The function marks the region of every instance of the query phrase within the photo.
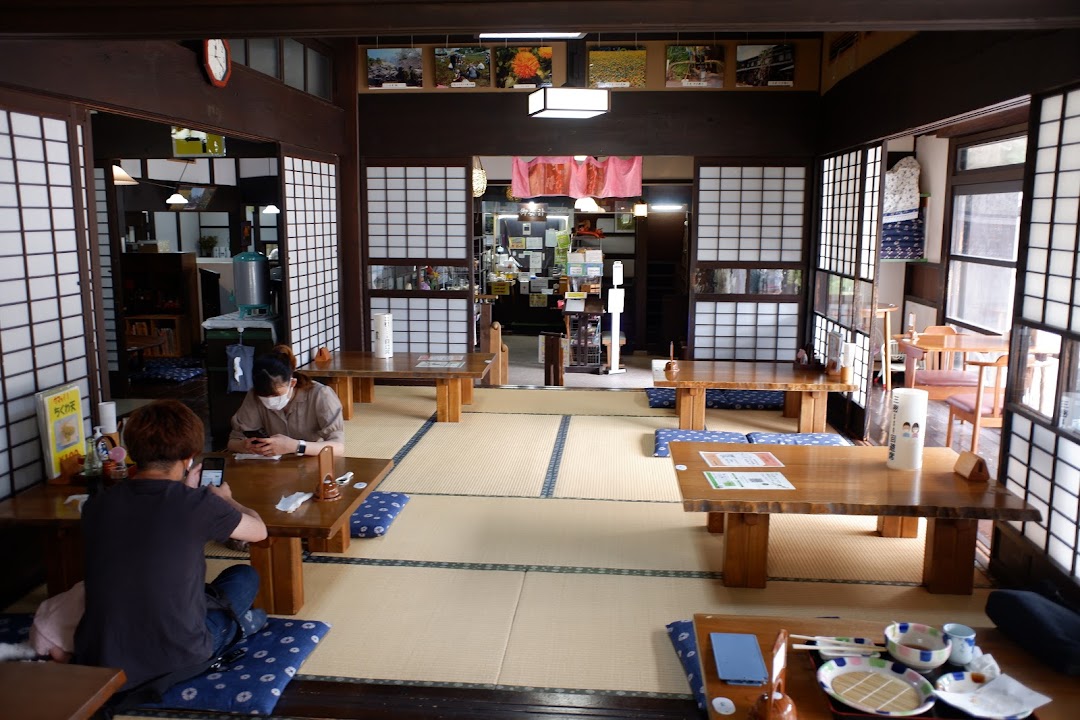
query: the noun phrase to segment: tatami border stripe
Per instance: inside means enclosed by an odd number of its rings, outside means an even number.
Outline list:
[[[537,499],[537,496],[527,495],[506,495],[462,493],[448,493],[409,491],[400,491],[412,496],[460,497],[493,498],[520,499]],[[558,496],[552,495],[547,499],[562,500],[583,500],[601,502],[651,503],[658,504],[681,504],[682,500],[672,500],[668,501],[643,499],[607,498]]]
[[[420,441],[423,437],[434,425],[437,419],[437,414],[433,413],[393,457],[394,469],[398,466],[406,456]]]
[[[294,679],[309,681],[337,682],[361,684],[449,688],[476,689],[567,694],[578,695],[628,697],[681,700],[690,700],[694,697],[690,694],[637,691],[567,688],[480,683],[450,682],[364,678],[297,674]]]
[[[560,467],[571,419],[571,415],[563,415],[561,419],[555,442],[540,496],[544,498],[552,498]]]

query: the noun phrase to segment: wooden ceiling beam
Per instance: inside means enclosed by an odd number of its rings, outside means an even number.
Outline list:
[[[551,30],[617,33],[650,32],[779,32],[862,30],[1018,30],[1080,27],[1080,4],[1074,0],[846,0],[664,0],[518,0],[512,3],[493,0],[188,0],[183,3],[164,3],[148,0],[9,0],[5,5],[0,35],[85,38],[155,38],[289,36],[370,36],[394,34],[441,35],[506,30]]]

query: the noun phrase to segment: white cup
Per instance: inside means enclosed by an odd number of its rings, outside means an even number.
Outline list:
[[[973,660],[976,635],[976,631],[965,625],[953,623],[943,625],[943,631],[947,638],[951,640],[952,648],[949,659],[950,664],[965,666]]]

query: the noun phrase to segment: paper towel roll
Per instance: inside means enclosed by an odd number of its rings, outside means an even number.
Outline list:
[[[891,404],[891,417],[887,466],[892,469],[905,470],[913,470],[921,468],[926,424],[928,397],[927,391],[907,388],[893,389]]]
[[[393,325],[392,314],[387,313],[383,314],[376,314],[373,316],[374,342],[374,354],[376,358],[389,358],[393,356]]]
[[[117,432],[117,427],[116,406],[115,402],[102,402],[98,404],[98,418],[101,429],[104,434],[112,434]]]
[[[854,343],[844,343],[842,351],[841,361],[842,367],[853,367],[855,359],[857,347],[859,347]]]

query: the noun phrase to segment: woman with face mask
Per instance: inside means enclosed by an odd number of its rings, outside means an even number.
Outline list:
[[[253,387],[232,419],[232,427],[228,447],[230,451],[265,455],[316,455],[325,447],[331,447],[336,457],[344,454],[344,428],[341,404],[335,392],[330,388],[296,371],[296,360],[288,346],[277,345],[270,352],[256,358],[253,364]]]

